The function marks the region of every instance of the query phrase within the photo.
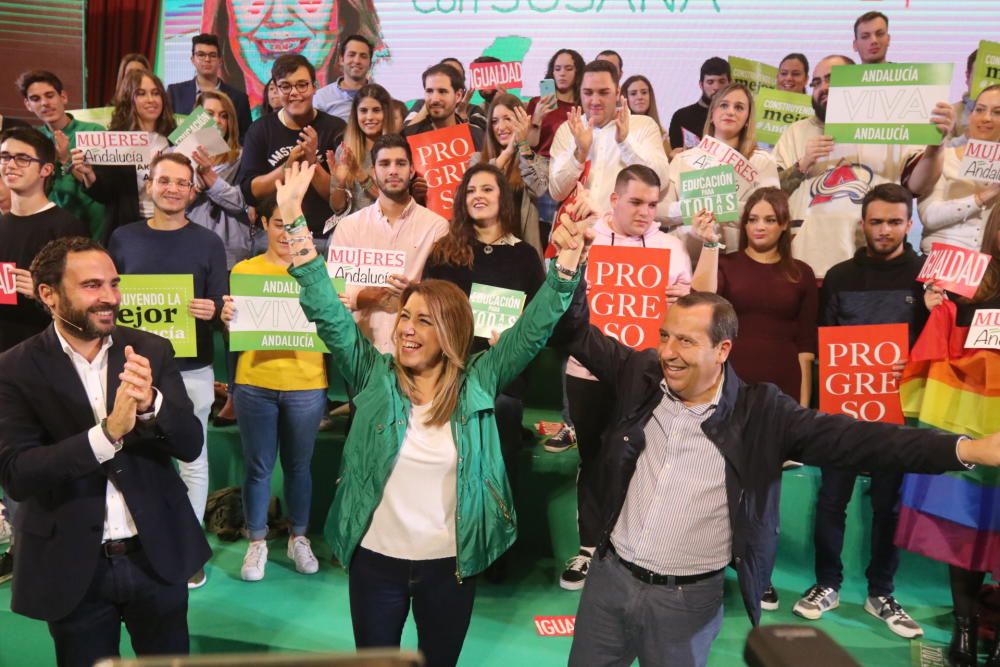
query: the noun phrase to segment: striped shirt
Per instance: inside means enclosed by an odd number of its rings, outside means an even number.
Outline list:
[[[622,510],[611,536],[614,547],[622,559],[659,574],[683,576],[700,574],[725,567],[730,562],[732,537],[725,480],[725,460],[718,448],[702,431],[701,426],[715,411],[722,393],[721,381],[712,402],[688,407],[661,381],[663,397],[644,429],[646,445],[638,459]]]

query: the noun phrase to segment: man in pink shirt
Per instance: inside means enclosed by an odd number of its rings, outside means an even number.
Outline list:
[[[401,135],[381,135],[372,148],[374,176],[380,194],[376,202],[341,220],[335,229],[330,244],[331,248],[348,247],[406,252],[405,268],[401,273],[391,275],[386,286],[347,286],[344,300],[352,310],[362,332],[384,353],[391,353],[394,348],[391,338],[401,293],[410,282],[421,278],[426,260],[435,242],[448,233],[448,221],[416,202],[410,195],[409,186],[413,173],[411,148]]]

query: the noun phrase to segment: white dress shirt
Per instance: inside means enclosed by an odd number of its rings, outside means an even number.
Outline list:
[[[114,458],[117,451],[105,434],[99,422],[107,417],[106,399],[108,366],[107,361],[109,349],[113,343],[111,336],[106,337],[93,361],[89,361],[73,349],[63,336],[57,327],[53,325],[63,352],[68,356],[82,383],[96,423],[88,432],[89,443],[98,462],[103,463]],[[109,478],[106,487],[106,509],[102,541],[118,540],[136,536],[138,532],[123,494]],[[155,397],[152,412],[137,416],[141,419],[152,419],[157,415],[162,404],[162,396],[159,391],[154,391]]]

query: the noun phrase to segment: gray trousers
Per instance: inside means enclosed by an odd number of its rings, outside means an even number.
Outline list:
[[[641,667],[703,667],[707,662],[711,645],[720,630],[723,616],[723,592],[724,572],[695,583],[676,586],[646,584],[636,579],[620,562],[617,555],[608,552],[604,559],[594,559],[588,573],[575,623],[573,643],[569,659],[569,667],[627,667],[638,657]]]

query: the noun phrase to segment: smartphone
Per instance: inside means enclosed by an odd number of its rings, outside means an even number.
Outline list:
[[[539,82],[539,93],[541,97],[556,94],[556,88],[554,79],[549,78],[543,79]]]

